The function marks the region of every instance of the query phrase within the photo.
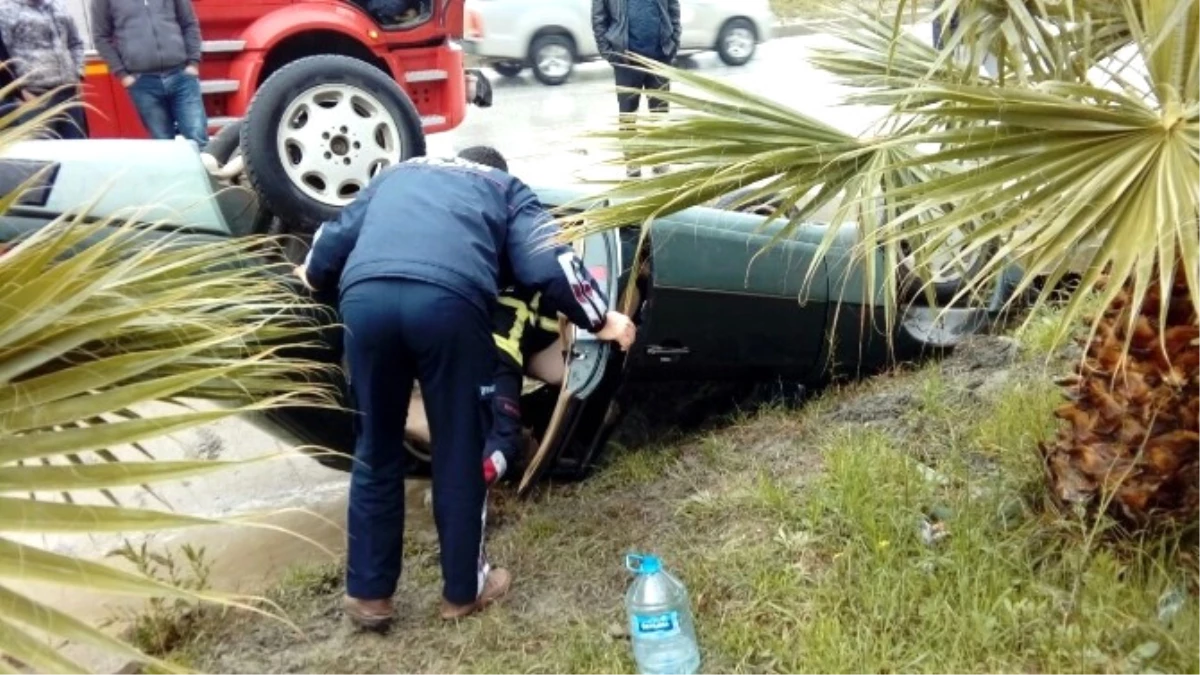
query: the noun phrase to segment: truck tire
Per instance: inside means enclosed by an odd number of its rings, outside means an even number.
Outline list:
[[[259,88],[248,108],[241,131],[241,147],[251,184],[274,214],[288,225],[289,233],[310,234],[324,221],[332,220],[379,171],[411,157],[425,155],[425,142],[420,117],[406,93],[387,73],[359,59],[338,55],[319,55],[298,59],[277,70]]]
[[[214,157],[218,162],[222,166],[229,162],[239,148],[241,139],[242,120],[237,120],[222,127],[206,146],[204,152]]]

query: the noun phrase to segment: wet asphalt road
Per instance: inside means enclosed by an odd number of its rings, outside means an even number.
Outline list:
[[[581,176],[589,178],[616,177],[620,169],[595,169],[598,159],[613,156],[595,139],[583,139],[584,132],[610,127],[615,123],[617,108],[611,67],[601,61],[578,65],[570,82],[553,88],[540,84],[527,69],[518,78],[504,78],[489,69],[485,70],[494,87],[494,107],[469,110],[467,120],[456,130],[428,138],[429,154],[448,154],[472,144],[494,145],[508,158],[514,173],[532,184],[557,184]],[[878,111],[839,105],[841,97],[850,90],[835,84],[829,75],[809,65],[806,58],[815,48],[832,46],[836,43],[821,34],[777,39],[761,45],[754,59],[743,67],[726,67],[714,53],[701,53],[688,58],[681,66],[787,105],[851,133],[864,133],[878,117]]]

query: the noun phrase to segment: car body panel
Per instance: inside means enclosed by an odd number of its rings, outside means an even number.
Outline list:
[[[576,45],[577,58],[582,61],[599,58],[599,51],[591,28],[591,0],[467,0],[467,11],[476,13],[481,35],[466,35],[464,47],[468,53],[490,60],[524,61],[528,57],[532,40],[541,31],[554,31],[569,34]],[[701,51],[714,49],[721,28],[728,20],[740,17],[748,19],[755,25],[760,42],[771,39],[774,17],[766,0],[681,0],[681,51]]]
[[[724,371],[763,372],[802,377],[811,371],[820,355],[826,320],[828,285],[824,260],[816,263],[811,279],[805,282],[816,257],[817,246],[808,240],[788,238],[765,250],[776,229],[763,229],[762,217],[699,207],[656,220],[651,230],[652,286],[641,348],[637,353],[637,365],[652,376]]]
[[[187,224],[188,230],[228,236],[231,232],[214,195],[213,183],[194,146],[187,141],[111,140],[88,140],[24,141],[0,150],[0,159],[51,162],[57,167],[48,197],[42,204],[22,204],[9,214],[36,217],[86,213],[91,218]]]

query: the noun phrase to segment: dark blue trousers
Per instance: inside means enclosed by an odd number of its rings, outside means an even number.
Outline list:
[[[481,459],[490,413],[495,348],[488,316],[465,298],[439,286],[411,280],[383,279],[360,282],[345,290],[340,302],[353,393],[361,416],[350,489],[347,594],[358,599],[388,599],[394,594],[401,571],[405,503],[403,442],[407,410],[415,377],[420,383],[431,431],[433,505],[440,546],[445,600],[463,605],[476,600],[486,571],[483,537],[486,494]]]

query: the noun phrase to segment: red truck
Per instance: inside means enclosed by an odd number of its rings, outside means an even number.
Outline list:
[[[202,28],[203,48],[200,78],[213,139],[210,152],[228,152],[229,137],[237,138],[253,183],[275,213],[299,225],[330,217],[382,167],[424,152],[424,135],[453,129],[463,121],[470,94],[459,42],[463,35],[464,0],[415,0],[412,12],[390,24],[378,21],[356,0],[192,0]],[[147,136],[128,95],[95,52],[89,49],[84,92],[92,138],[137,138]],[[90,46],[90,0],[68,0],[71,9]]]

